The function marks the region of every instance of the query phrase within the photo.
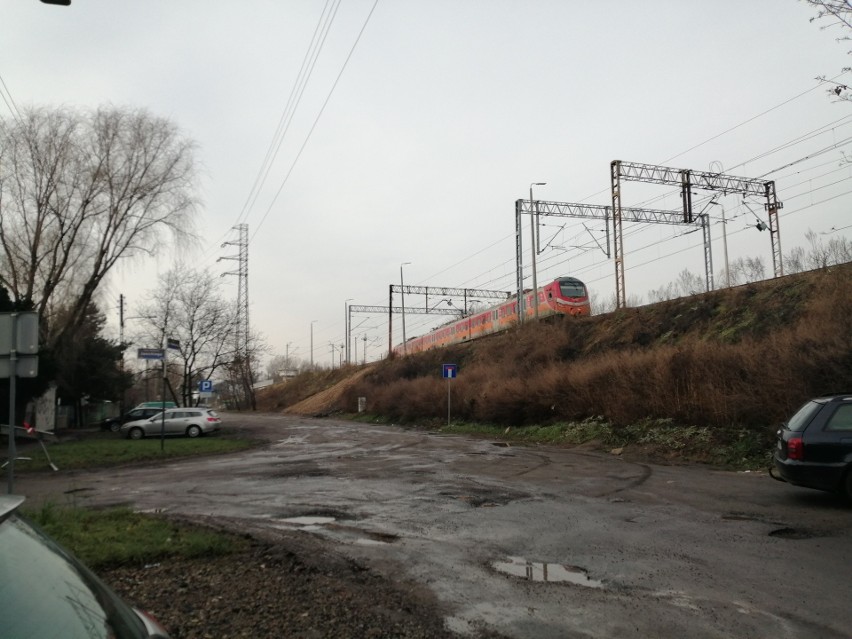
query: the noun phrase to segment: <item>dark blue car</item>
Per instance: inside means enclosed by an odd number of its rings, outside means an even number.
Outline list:
[[[791,484],[820,490],[844,493],[852,501],[852,394],[821,397],[808,401],[778,430],[776,448],[774,454],[774,466],[781,479]]]

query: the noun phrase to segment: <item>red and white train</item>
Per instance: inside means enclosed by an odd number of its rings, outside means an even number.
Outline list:
[[[396,354],[409,354],[467,341],[505,330],[518,324],[518,304],[515,296],[498,305],[444,325],[424,335],[409,339],[404,346],[400,344],[393,349]],[[539,317],[561,314],[575,316],[590,315],[590,306],[587,288],[583,282],[573,277],[561,277],[539,288],[537,296],[530,290],[524,292],[524,318],[531,318],[535,316],[535,305],[537,299]]]

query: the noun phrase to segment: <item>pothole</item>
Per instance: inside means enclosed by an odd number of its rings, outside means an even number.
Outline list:
[[[82,487],[80,488],[76,488],[64,491],[63,494],[71,494],[83,492],[92,491],[95,489],[91,487]]]
[[[522,557],[509,557],[504,561],[495,561],[490,565],[497,571],[511,576],[529,581],[557,583],[567,583],[580,586],[599,589],[604,588],[603,581],[589,578],[588,571],[580,567],[562,564],[531,561]]]
[[[776,537],[786,539],[792,539],[797,540],[814,538],[820,536],[809,530],[787,527],[772,530],[768,534],[772,537]]]
[[[761,519],[756,516],[745,513],[733,512],[721,516],[721,520],[732,521],[754,521],[759,522]]]
[[[321,520],[325,523],[330,523],[337,520],[349,520],[354,519],[352,515],[345,511],[332,508],[312,508],[308,507],[304,508],[294,507],[271,513],[267,513],[266,517],[279,521],[297,524],[301,524],[316,523],[316,520]]]
[[[527,498],[529,495],[525,493],[515,492],[508,490],[490,489],[485,487],[478,487],[472,486],[466,490],[459,488],[452,488],[447,490],[439,491],[438,495],[451,498],[466,503],[475,508],[502,506],[514,501]]]
[[[328,470],[320,467],[314,463],[309,462],[307,463],[286,463],[278,464],[274,471],[268,475],[263,475],[279,479],[284,478],[317,477],[327,476],[331,474]]]

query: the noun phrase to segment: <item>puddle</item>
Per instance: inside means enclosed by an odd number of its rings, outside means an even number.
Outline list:
[[[314,516],[299,516],[287,518],[277,520],[282,523],[303,526],[320,526],[329,524],[335,522],[336,518],[332,517]]]
[[[366,546],[384,546],[389,545],[389,542],[376,539],[362,538],[357,539],[353,542],[355,545]]]
[[[557,583],[567,583],[592,588],[604,588],[602,581],[589,578],[586,570],[579,567],[562,564],[535,562],[519,557],[509,557],[507,561],[498,561],[491,564],[494,569],[505,574],[531,581]]]

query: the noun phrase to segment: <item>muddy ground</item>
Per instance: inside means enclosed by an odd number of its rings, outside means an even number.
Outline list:
[[[273,535],[254,531],[249,549],[231,555],[192,560],[171,561],[143,567],[121,567],[101,572],[101,577],[127,600],[154,615],[170,632],[175,639],[288,637],[309,639],[334,638],[446,638],[458,636],[445,630],[438,605],[427,591],[413,584],[394,583],[337,554],[332,547],[306,535]],[[216,528],[227,522],[208,522]]]

